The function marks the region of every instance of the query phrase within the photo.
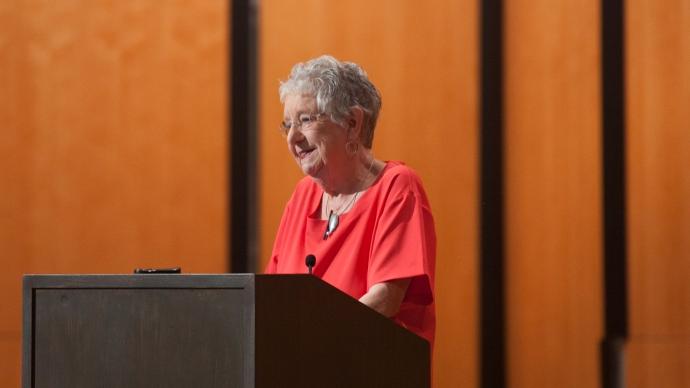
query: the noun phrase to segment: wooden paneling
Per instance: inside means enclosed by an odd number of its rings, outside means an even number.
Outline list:
[[[665,339],[661,338],[652,338],[647,341],[638,337],[632,337],[630,342],[627,346],[626,367],[627,374],[626,379],[629,388],[681,388],[690,387],[690,360],[688,356],[690,347],[690,341],[686,339],[672,338]]]
[[[511,387],[597,387],[599,382],[598,347],[603,335],[602,310],[602,246],[599,43],[599,1],[519,1],[505,2],[505,128],[507,363],[507,384]]]
[[[21,368],[21,335],[17,332],[0,332],[0,386],[7,387],[19,387]]]
[[[690,366],[687,361],[690,350],[690,232],[690,117],[690,8],[688,1],[678,0],[661,2],[633,0],[626,3],[627,140],[627,161],[629,238],[630,334],[628,378],[632,387],[690,387]]]
[[[226,270],[227,234],[227,43],[228,5],[226,1],[73,1],[65,2],[12,0],[0,2],[0,243],[3,269],[0,273],[0,330],[9,342],[20,339],[21,274],[26,273],[128,273],[137,266],[182,266],[186,272],[216,272]],[[0,365],[16,368],[19,355],[3,344]],[[2,386],[19,386],[16,380]]]
[[[301,174],[289,155],[283,139],[275,130],[283,115],[277,92],[280,80],[286,78],[293,64],[326,53],[361,64],[382,93],[383,105],[373,149],[378,158],[403,160],[419,172],[429,195],[435,218],[438,237],[437,278],[437,331],[433,374],[436,387],[471,387],[477,385],[477,237],[478,172],[477,157],[478,47],[477,2],[437,1],[430,7],[414,1],[366,1],[330,2],[299,0],[281,1],[269,0],[261,3],[260,33],[261,63],[261,149],[261,270],[268,258],[283,207]]]

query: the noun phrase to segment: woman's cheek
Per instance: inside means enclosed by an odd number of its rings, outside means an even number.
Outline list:
[[[328,149],[326,144],[323,140],[322,142],[318,143],[317,149],[316,151],[318,152],[317,156],[324,164],[327,163],[328,158],[327,151]]]

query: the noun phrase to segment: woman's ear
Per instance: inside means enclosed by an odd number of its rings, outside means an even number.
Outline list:
[[[364,112],[362,108],[358,106],[354,106],[356,107],[351,108],[351,114],[347,121],[348,127],[358,139],[360,137],[362,130],[363,123],[364,119]]]

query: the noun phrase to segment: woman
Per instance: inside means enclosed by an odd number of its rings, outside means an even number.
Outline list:
[[[359,65],[339,61],[329,56],[323,56],[294,66],[288,80],[280,85],[280,99],[284,106],[284,120],[280,126],[286,138],[289,151],[306,176],[298,184],[285,209],[266,273],[306,273],[305,258],[310,253],[316,257],[313,274],[433,343],[435,326],[434,300],[433,295],[436,240],[431,210],[420,180],[410,168],[399,162],[376,160],[371,151],[375,126],[381,105],[379,93]]]

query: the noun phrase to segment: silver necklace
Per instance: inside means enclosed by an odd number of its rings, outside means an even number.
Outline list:
[[[347,206],[337,209],[337,211],[331,210],[328,217],[327,226],[323,236],[323,240],[326,240],[329,236],[333,234],[339,224],[339,216],[345,211],[353,205],[357,197],[362,191],[357,191],[354,195],[350,202],[349,202]],[[375,160],[372,156],[372,160],[369,166],[368,170],[370,174]],[[330,200],[330,194],[326,199],[326,209],[328,209],[328,205]]]
[[[339,224],[339,216],[346,210],[352,206],[360,192],[356,192],[352,198],[347,205],[336,210],[332,209],[329,214],[328,219],[327,226],[322,239],[326,240],[335,230]],[[327,198],[327,209],[330,199],[330,194]]]

